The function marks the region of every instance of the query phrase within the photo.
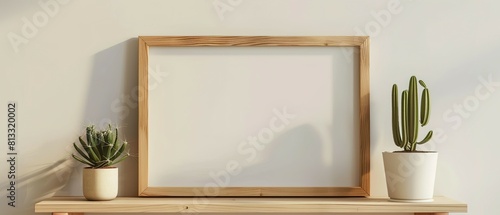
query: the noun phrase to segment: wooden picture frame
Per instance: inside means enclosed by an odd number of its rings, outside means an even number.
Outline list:
[[[139,45],[139,66],[138,70],[139,90],[139,110],[138,135],[139,160],[138,196],[144,196],[369,196],[370,190],[370,115],[369,70],[369,37],[365,36],[142,36],[138,37]],[[149,51],[151,47],[352,47],[359,48],[359,52],[352,53],[359,56],[359,116],[356,123],[359,127],[359,167],[359,186],[345,187],[220,187],[215,195],[206,195],[208,194],[193,191],[197,189],[202,189],[202,187],[157,187],[149,185],[149,167],[148,152],[149,145],[148,138],[149,132],[148,124],[150,115],[148,114],[149,106],[148,96],[149,60]]]

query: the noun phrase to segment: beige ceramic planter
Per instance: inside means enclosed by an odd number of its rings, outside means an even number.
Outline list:
[[[110,200],[115,199],[118,193],[118,167],[110,167],[97,169],[87,168],[89,167],[83,169],[83,191],[84,197],[88,200]]]
[[[437,152],[383,152],[384,166],[389,198],[393,201],[414,202],[428,202],[433,201],[434,186],[437,162],[438,154]]]

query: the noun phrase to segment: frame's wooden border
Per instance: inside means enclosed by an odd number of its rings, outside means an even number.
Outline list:
[[[139,36],[139,123],[138,128],[139,142],[139,161],[138,196],[196,196],[203,195],[201,191],[204,187],[149,187],[148,182],[148,63],[149,47],[153,46],[202,47],[253,46],[271,47],[276,46],[346,46],[359,47],[359,114],[360,136],[360,151],[361,165],[360,169],[361,187],[219,187],[218,196],[368,196],[370,191],[370,119],[369,66],[369,37],[365,36],[316,36],[312,37],[306,36]]]

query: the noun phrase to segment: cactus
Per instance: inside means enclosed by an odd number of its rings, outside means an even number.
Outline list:
[[[86,136],[85,134],[86,141],[81,137],[79,137],[79,142],[83,150],[74,143],[72,144],[80,156],[72,154],[72,157],[76,160],[93,168],[102,168],[114,165],[126,159],[129,155],[128,151],[124,153],[128,144],[125,140],[121,144],[118,137],[118,128],[113,128],[109,123],[107,128],[102,130],[96,130],[94,125],[86,126]]]
[[[423,144],[429,141],[432,137],[434,131],[429,131],[425,137],[421,141],[417,141],[419,127],[425,126],[428,122],[430,111],[429,106],[430,108],[429,91],[425,83],[421,80],[418,81],[423,88],[420,106],[420,114],[418,110],[418,98],[417,79],[414,75],[410,79],[408,91],[407,89],[402,92],[401,110],[399,113],[398,98],[398,88],[396,84],[393,85],[392,90],[392,118],[393,138],[396,145],[406,151],[416,151],[417,144]]]

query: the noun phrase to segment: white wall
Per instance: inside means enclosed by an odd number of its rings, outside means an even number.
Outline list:
[[[500,160],[496,155],[500,147],[497,136],[497,113],[500,102],[500,66],[497,62],[500,57],[500,28],[498,24],[500,1],[429,0],[415,1],[364,1],[356,0],[328,1],[242,0],[238,1],[214,0],[141,1],[123,0],[67,0],[13,1],[1,0],[0,5],[0,105],[0,138],[6,138],[6,106],[8,101],[16,101],[18,105],[19,154],[17,164],[18,188],[16,208],[6,207],[7,165],[5,161],[0,163],[1,187],[0,207],[9,214],[32,214],[34,202],[53,195],[81,195],[81,168],[70,159],[70,145],[89,123],[102,123],[110,120],[118,122],[132,146],[132,152],[137,153],[137,104],[133,97],[137,70],[137,35],[371,35],[371,96],[372,196],[387,196],[380,152],[396,149],[392,142],[390,119],[390,88],[393,83],[406,84],[410,75],[415,75],[426,81],[431,91],[433,106],[430,127],[442,134],[433,140],[440,155],[435,194],[448,196],[469,203],[469,214],[479,215],[500,213],[494,205],[500,190],[497,164]],[[131,158],[120,166],[120,195],[136,196],[137,158]],[[0,157],[6,158],[6,141],[1,140]],[[228,10],[223,13],[215,9],[214,3],[223,3]],[[45,11],[40,5],[52,3]]]

